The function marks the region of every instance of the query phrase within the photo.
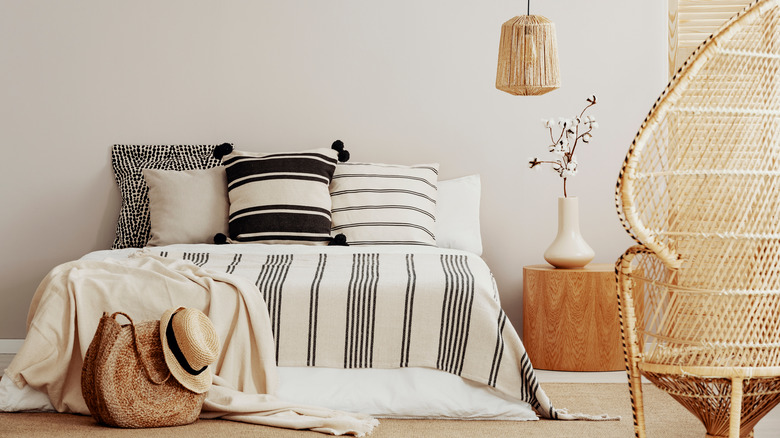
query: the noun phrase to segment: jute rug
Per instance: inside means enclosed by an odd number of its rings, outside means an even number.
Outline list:
[[[633,425],[627,384],[547,383],[542,385],[557,407],[567,408],[571,411],[598,414],[622,415],[621,421],[590,422],[584,421],[552,421],[546,420],[521,422],[499,421],[401,420],[381,419],[371,438],[405,437],[445,438],[462,437],[542,437],[546,438],[617,437],[633,437]],[[42,414],[13,413],[0,415],[0,437],[66,437],[81,438],[88,436],[134,438],[178,437],[261,438],[323,438],[328,435],[305,431],[294,431],[219,420],[200,420],[191,425],[171,428],[132,430],[111,429],[97,425],[91,417],[65,414]],[[648,437],[704,437],[704,429],[697,419],[666,394],[651,385],[644,385]]]

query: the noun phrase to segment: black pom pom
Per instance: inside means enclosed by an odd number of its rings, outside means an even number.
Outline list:
[[[217,233],[214,237],[214,243],[218,245],[226,244],[227,242],[227,237],[225,234],[221,233]]]
[[[334,236],[329,244],[329,246],[349,246],[347,242],[346,237],[344,234],[336,234],[338,235]]]
[[[346,162],[348,161],[350,157],[350,153],[346,150],[340,150],[338,153],[338,161],[341,162]]]
[[[344,144],[341,140],[337,140],[333,142],[331,148],[335,150],[340,151],[344,150]]]
[[[214,158],[220,160],[226,155],[232,152],[233,148],[232,144],[228,143],[224,143],[220,145],[219,145],[214,148],[213,154]]]

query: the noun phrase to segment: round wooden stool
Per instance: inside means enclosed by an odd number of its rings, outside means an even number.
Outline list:
[[[523,267],[523,342],[535,369],[565,371],[609,371],[624,370],[625,366],[621,342],[614,266],[609,264],[590,264],[583,268],[569,269],[558,269],[548,265],[532,265]]]

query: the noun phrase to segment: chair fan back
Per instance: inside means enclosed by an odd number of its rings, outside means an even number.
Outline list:
[[[676,270],[675,284],[685,287],[721,290],[780,290],[780,5],[778,0],[762,0],[754,3],[727,23],[696,50],[674,77],[643,123],[626,157],[617,185],[617,204],[624,226],[635,239],[655,252],[667,266]]]

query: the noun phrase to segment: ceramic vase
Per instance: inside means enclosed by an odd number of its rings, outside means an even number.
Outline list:
[[[593,249],[589,246],[580,233],[578,206],[578,197],[559,197],[558,202],[558,229],[556,238],[545,252],[544,257],[546,261],[557,268],[577,268],[586,266],[595,256]]]

